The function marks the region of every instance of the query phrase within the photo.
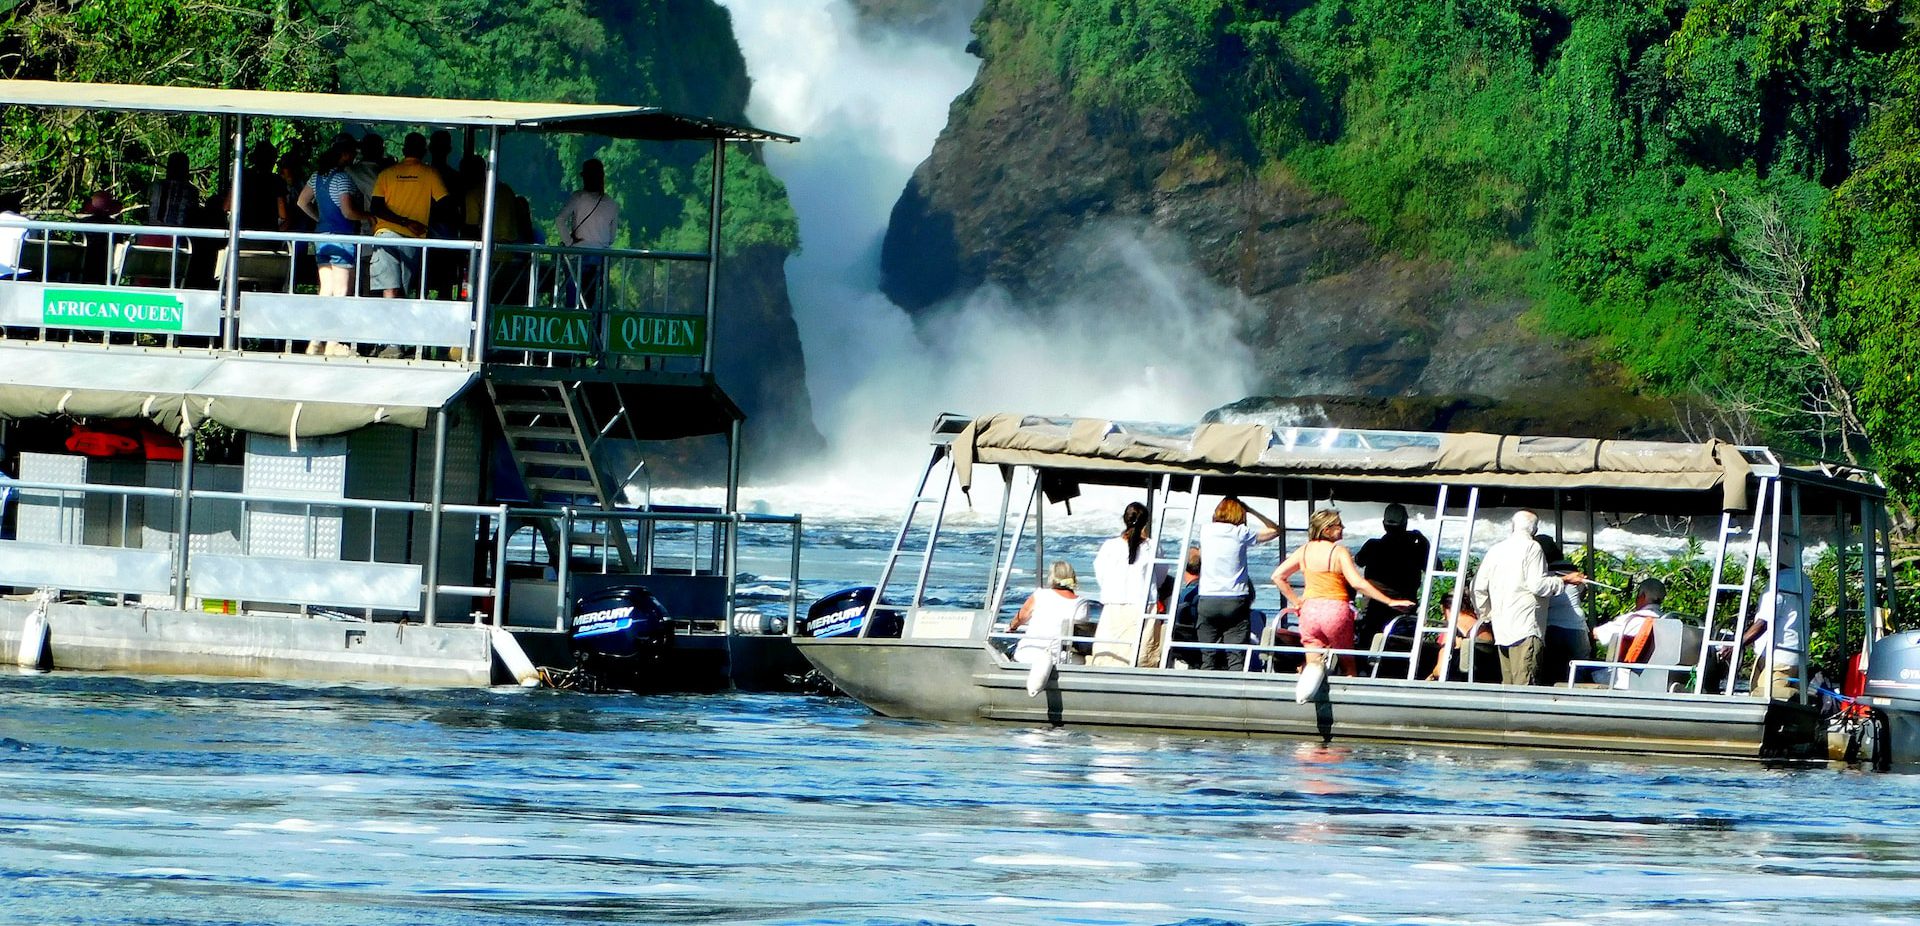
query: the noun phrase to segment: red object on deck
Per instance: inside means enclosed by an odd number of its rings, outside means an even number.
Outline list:
[[[151,461],[180,461],[183,457],[183,447],[178,439],[145,421],[111,421],[86,425],[74,424],[64,445],[69,451],[94,458],[136,457]]]

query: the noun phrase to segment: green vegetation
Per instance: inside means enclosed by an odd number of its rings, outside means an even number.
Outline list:
[[[1281,164],[1317,188],[1339,194],[1385,247],[1457,261],[1481,286],[1524,289],[1548,329],[1583,339],[1621,364],[1649,394],[1697,396],[1724,413],[1717,431],[1828,456],[1854,456],[1881,467],[1912,505],[1920,499],[1920,305],[1920,47],[1910,3],[1882,0],[991,0],[979,26],[982,49],[1016,70],[1047,71],[1116,130],[1171,121],[1186,139],[1260,169]]]
[[[314,0],[29,0],[0,14],[0,76],[20,78],[554,101],[633,102],[734,121],[742,121],[749,83],[725,12],[709,0],[382,0],[376,3]],[[189,153],[203,189],[214,188],[218,125],[207,119],[15,110],[0,115],[0,188],[21,188],[38,209],[71,209],[95,188],[117,192],[130,203],[142,202],[152,167],[174,149]],[[503,158],[510,183],[533,202],[537,219],[556,210],[582,158],[599,157],[608,165],[608,187],[622,203],[622,244],[686,246],[687,228],[705,229],[711,147],[700,143],[658,144],[565,137],[512,137]],[[798,230],[783,188],[756,159],[729,157],[726,244],[731,251],[761,245],[796,248]],[[273,140],[321,148],[336,126],[304,124],[272,126]],[[378,127],[397,154],[399,127]]]

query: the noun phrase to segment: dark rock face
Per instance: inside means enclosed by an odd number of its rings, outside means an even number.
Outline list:
[[[797,326],[794,320],[784,272],[785,249],[759,244],[727,257],[722,265],[717,298],[724,310],[716,314],[715,378],[748,417],[743,438],[743,467],[756,479],[780,475],[787,466],[824,448],[824,441],[814,426]]]
[[[975,84],[955,102],[949,125],[895,207],[882,252],[882,289],[892,300],[923,317],[980,284],[996,284],[1028,305],[1045,305],[1077,282],[1069,246],[1078,233],[1096,224],[1139,224],[1186,241],[1186,250],[1207,276],[1252,302],[1241,336],[1256,351],[1259,389],[1279,394],[1523,396],[1545,389],[1604,393],[1610,406],[1625,391],[1582,353],[1542,341],[1525,323],[1525,299],[1478,293],[1452,264],[1381,251],[1338,199],[1314,193],[1279,165],[1257,170],[1204,139],[1204,128],[1138,112],[1100,113],[1081,106],[1052,75],[1000,65],[989,52]],[[997,3],[989,2],[975,31],[991,40]]]

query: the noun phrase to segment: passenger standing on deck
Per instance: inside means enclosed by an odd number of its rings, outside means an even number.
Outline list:
[[[350,141],[338,141],[321,156],[307,185],[302,189],[297,202],[298,207],[314,220],[316,232],[321,234],[358,235],[361,221],[370,216],[357,205],[357,190],[347,169],[355,152]],[[348,297],[354,292],[353,278],[357,263],[355,247],[342,243],[322,242],[315,249],[319,296]],[[354,352],[351,346],[313,341],[305,348],[308,354],[348,355]]]
[[[375,183],[369,211],[374,217],[374,237],[419,239],[426,236],[434,204],[446,197],[448,192],[437,171],[423,161],[427,146],[427,139],[418,133],[408,133],[403,144],[403,160],[380,172]],[[378,247],[373,255],[370,273],[370,285],[388,298],[397,298],[411,286],[422,259],[422,248]]]
[[[1146,505],[1132,501],[1122,511],[1122,533],[1105,541],[1094,558],[1094,571],[1103,607],[1091,663],[1101,665],[1132,665],[1143,662],[1139,642],[1143,638],[1153,556],[1147,547],[1149,514]]]
[[[1582,586],[1567,583],[1559,593],[1549,598],[1538,675],[1541,684],[1553,685],[1569,681],[1570,662],[1590,659],[1592,652],[1590,627],[1584,608]],[[1576,571],[1577,567],[1565,558],[1560,544],[1550,537],[1537,536],[1550,573],[1561,575]]]
[[[1237,497],[1227,496],[1217,504],[1212,521],[1200,528],[1201,571],[1199,576],[1196,637],[1199,644],[1243,645],[1247,642],[1253,590],[1247,569],[1248,554],[1254,544],[1269,542],[1281,535],[1277,524],[1256,511],[1252,511]],[[1201,651],[1200,666],[1204,669],[1239,671],[1245,666],[1245,652],[1210,649]],[[1249,514],[1264,525],[1258,532],[1245,525]]]
[[[168,157],[163,177],[150,185],[147,209],[141,224],[168,227],[184,227],[192,225],[201,195],[191,182],[189,158],[182,152],[173,152]],[[167,247],[175,244],[174,239],[164,235],[145,235],[137,242],[143,245]]]
[[[1533,511],[1521,510],[1513,514],[1511,536],[1490,547],[1475,575],[1472,587],[1476,611],[1491,621],[1500,657],[1503,685],[1531,685],[1537,683],[1541,645],[1545,627],[1548,598],[1558,593],[1566,584],[1582,584],[1586,579],[1578,570],[1561,577],[1548,574],[1545,558],[1535,538],[1539,519]]]
[[[1790,550],[1778,560],[1774,593],[1763,598],[1742,644],[1755,646],[1756,658],[1751,690],[1755,696],[1785,699],[1793,695],[1797,659],[1805,634],[1806,613],[1813,596],[1798,565],[1798,550]]]
[[[1014,661],[1032,666],[1027,687],[1028,695],[1036,697],[1056,664],[1067,660],[1066,640],[1073,635],[1074,625],[1087,620],[1090,602],[1077,596],[1077,575],[1072,566],[1064,561],[1055,561],[1050,568],[1046,586],[1034,592],[1022,605],[1009,625],[1008,632],[1022,634],[1012,654]]]
[[[1397,612],[1415,607],[1412,600],[1387,595],[1360,573],[1353,556],[1340,542],[1345,533],[1340,511],[1328,508],[1315,511],[1309,518],[1309,541],[1285,559],[1272,574],[1272,580],[1298,614],[1302,645],[1309,649],[1295,700],[1306,701],[1317,689],[1326,672],[1326,655],[1315,651],[1354,649],[1355,617],[1351,599],[1355,590]],[[1304,575],[1304,594],[1293,591],[1289,580],[1297,572]],[[1352,656],[1342,655],[1339,660],[1344,674],[1352,674]]]
[[[605,180],[603,163],[596,158],[582,163],[580,174],[582,188],[571,196],[563,206],[556,220],[557,243],[568,248],[612,248],[618,224],[618,203],[604,191]],[[603,255],[577,255],[580,303],[589,308],[598,308],[602,283],[607,272]]]
[[[1384,536],[1366,541],[1354,556],[1355,562],[1374,586],[1392,597],[1411,598],[1417,595],[1430,553],[1430,543],[1420,531],[1407,529],[1408,513],[1404,505],[1393,503],[1386,506],[1382,521]],[[1371,646],[1374,639],[1399,612],[1384,603],[1369,599],[1364,612],[1356,624],[1356,639],[1361,647]]]

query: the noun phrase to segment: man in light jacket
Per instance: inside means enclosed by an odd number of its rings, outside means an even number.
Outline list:
[[[1549,601],[1567,585],[1580,585],[1586,578],[1578,570],[1561,576],[1549,574],[1545,557],[1535,537],[1539,519],[1533,511],[1522,510],[1513,514],[1511,535],[1489,549],[1473,579],[1472,594],[1477,611],[1491,622],[1500,659],[1503,685],[1537,685],[1540,652]]]

